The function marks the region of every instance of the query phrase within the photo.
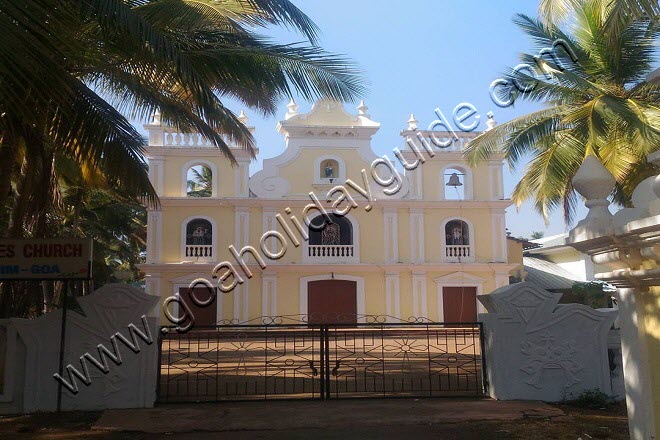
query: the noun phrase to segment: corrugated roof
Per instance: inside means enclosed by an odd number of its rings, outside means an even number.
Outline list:
[[[555,263],[538,258],[525,256],[523,260],[524,271],[527,272],[526,281],[534,282],[546,289],[571,289],[574,283],[583,281],[578,279],[572,274]]]

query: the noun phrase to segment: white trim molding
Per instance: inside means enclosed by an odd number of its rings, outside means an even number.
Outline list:
[[[218,256],[217,251],[217,245],[219,232],[215,220],[211,217],[199,215],[187,217],[181,224],[181,249],[180,253],[181,257],[181,261],[191,262],[208,263],[217,261]],[[196,219],[201,219],[209,221],[212,227],[212,258],[199,258],[194,261],[185,256],[186,244],[186,229],[189,222]]]
[[[457,170],[463,174],[461,180],[463,184],[463,200],[474,200],[474,183],[472,169],[465,164],[455,163],[451,163],[446,165],[441,169],[439,186],[440,190],[439,196],[439,200],[455,200],[446,198],[446,192],[448,189],[446,185],[446,177],[445,175],[449,169],[453,169]]]
[[[301,316],[308,316],[308,283],[313,281],[326,280],[344,280],[356,282],[356,292],[357,306],[358,322],[362,323],[366,322],[365,317],[366,303],[365,305],[366,298],[364,286],[364,278],[355,276],[332,273],[328,274],[301,277],[299,283],[300,296],[299,301],[300,306],[299,309]]]
[[[181,197],[188,197],[187,192],[187,174],[190,169],[195,166],[202,166],[207,168],[211,171],[212,175],[212,193],[211,198],[218,198],[218,177],[217,166],[212,162],[208,160],[198,158],[187,162],[182,166],[181,171]]]
[[[455,272],[447,275],[438,277],[433,279],[436,285],[438,316],[438,321],[442,322],[444,319],[443,287],[476,287],[476,295],[483,295],[483,286],[485,279],[463,272]],[[485,313],[485,309],[478,299],[475,297],[477,314]]]

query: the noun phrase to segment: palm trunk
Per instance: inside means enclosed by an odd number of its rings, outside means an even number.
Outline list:
[[[18,146],[7,137],[3,137],[0,146],[0,156],[3,160],[0,160],[0,237],[6,237],[8,232],[11,210],[10,198],[11,196],[11,183],[16,174],[15,164],[17,160],[19,152]]]

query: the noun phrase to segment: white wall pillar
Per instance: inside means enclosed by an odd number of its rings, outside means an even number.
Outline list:
[[[504,198],[502,171],[502,162],[490,162],[488,167],[490,176],[490,191],[489,195],[491,200],[500,200]]]
[[[411,262],[416,263],[421,263],[425,261],[425,250],[424,227],[424,213],[423,209],[410,208],[410,236]]]
[[[149,210],[147,217],[147,253],[146,262],[151,264],[161,263],[162,226],[162,211],[158,210]]]
[[[278,223],[276,218],[277,212],[276,208],[270,207],[262,207],[262,236],[270,231],[278,231]],[[269,250],[277,252],[279,243],[275,237],[269,237],[265,243],[266,246]],[[278,264],[279,260],[273,260],[268,264]]]
[[[399,260],[398,237],[398,210],[395,208],[384,208],[384,241],[385,259],[386,263],[397,263]]]
[[[508,256],[506,238],[506,233],[505,212],[502,210],[493,210],[491,214],[492,228],[491,235],[492,233],[493,259],[497,262],[507,262]]]
[[[262,276],[262,316],[266,317],[271,316],[269,317],[278,316],[277,307],[277,273],[264,273]]]
[[[413,272],[412,276],[413,308],[413,314],[415,318],[428,318],[427,297],[427,277],[426,273],[417,273]]]
[[[164,164],[164,156],[149,156],[148,159],[148,174],[150,181],[156,192],[159,196],[163,196],[164,172],[163,166]]]
[[[249,197],[249,162],[239,162],[238,166],[234,168],[235,178],[235,197]]]
[[[401,319],[400,306],[400,278],[399,273],[385,273],[386,313],[389,322],[391,317]]]
[[[653,416],[653,407],[650,372],[648,367],[650,366],[647,349],[646,333],[639,331],[639,326],[645,324],[638,322],[637,303],[636,295],[641,294],[633,288],[619,288],[617,293],[619,312],[618,318],[621,326],[620,331],[624,377],[630,434],[630,439],[649,439],[653,438],[655,431]]]
[[[235,230],[234,243],[235,247],[240,250],[245,246],[249,244],[249,234],[250,212],[250,207],[235,207]]]
[[[234,295],[234,320],[239,323],[248,321],[249,317],[249,280],[245,276],[243,284],[238,284],[233,291]]]

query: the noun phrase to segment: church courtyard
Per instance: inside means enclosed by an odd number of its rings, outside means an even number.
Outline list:
[[[276,439],[396,439],[404,437],[419,439],[479,439],[504,440],[527,439],[604,439],[621,440],[629,438],[625,405],[617,404],[606,409],[593,409],[562,404],[552,405],[539,402],[449,399],[414,399],[364,400],[360,399],[328,402],[279,402],[277,406],[263,402],[164,405],[154,409],[130,410],[110,410],[103,412],[73,412],[0,418],[0,436],[4,439],[119,439],[140,440],[165,438],[181,440],[213,439],[232,440],[261,438]]]

